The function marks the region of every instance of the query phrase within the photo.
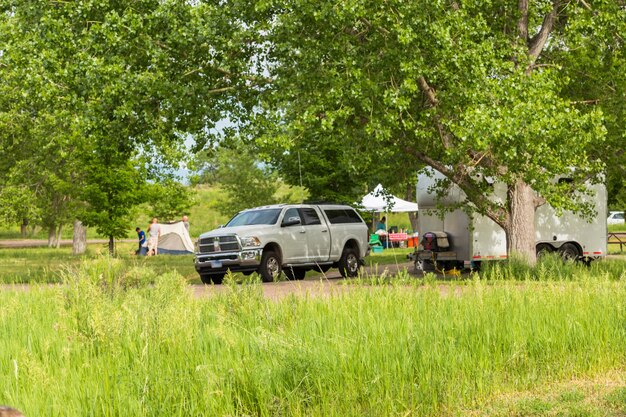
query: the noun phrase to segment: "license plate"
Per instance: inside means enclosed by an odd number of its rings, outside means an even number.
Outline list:
[[[220,261],[210,261],[210,264],[212,268],[222,268],[222,262]]]

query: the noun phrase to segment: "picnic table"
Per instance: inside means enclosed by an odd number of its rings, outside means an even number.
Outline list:
[[[388,240],[392,242],[396,242],[407,241],[408,239],[408,234],[406,233],[389,233],[388,236]]]

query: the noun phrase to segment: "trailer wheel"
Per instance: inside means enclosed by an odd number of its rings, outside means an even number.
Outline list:
[[[569,260],[574,261],[578,259],[580,255],[579,251],[577,246],[572,243],[564,243],[558,250],[559,253],[564,261],[568,261]]]
[[[418,259],[417,258],[414,262],[414,269],[416,273],[424,272],[424,260]]]
[[[536,246],[536,254],[537,258],[539,258],[554,251],[554,247],[551,245],[547,243],[541,243]]]

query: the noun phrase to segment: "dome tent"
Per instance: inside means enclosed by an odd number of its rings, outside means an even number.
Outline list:
[[[159,224],[161,232],[158,243],[158,254],[169,254],[176,255],[193,254],[194,250],[194,246],[189,234],[182,221],[173,223]],[[147,239],[140,251],[140,255],[147,255]]]

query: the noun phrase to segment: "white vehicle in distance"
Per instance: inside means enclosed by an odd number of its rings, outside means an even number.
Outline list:
[[[607,223],[608,225],[619,224],[624,224],[625,222],[625,213],[622,211],[611,211],[607,219]]]

